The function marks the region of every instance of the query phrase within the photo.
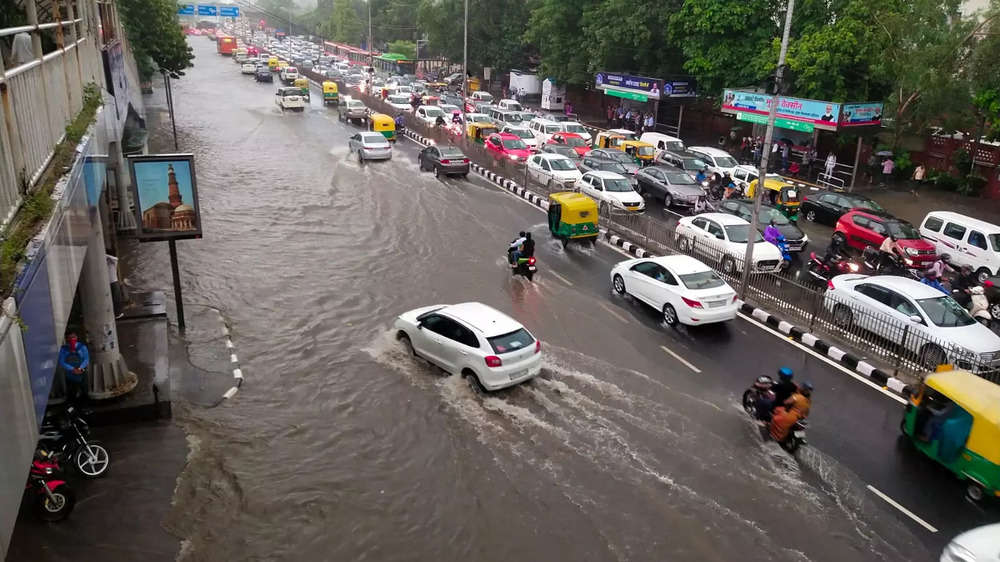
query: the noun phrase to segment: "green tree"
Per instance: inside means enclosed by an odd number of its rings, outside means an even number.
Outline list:
[[[503,71],[524,66],[527,62],[527,49],[521,39],[529,14],[525,0],[469,0],[469,71],[477,71],[486,65]],[[461,61],[463,52],[464,0],[421,0],[417,13],[417,19],[420,29],[426,32],[429,42],[427,52],[444,56],[454,61]]]
[[[326,26],[323,30],[328,37],[334,41],[356,45],[360,45],[363,35],[367,43],[367,33],[358,16],[357,10],[351,0],[334,0],[333,9]]]
[[[389,43],[387,47],[387,52],[401,54],[409,58],[416,58],[416,43],[412,41],[402,40],[396,40]]]
[[[177,4],[172,0],[119,0],[117,4],[119,15],[128,37],[142,80],[149,80],[157,69],[167,72],[171,77],[178,78],[184,74],[183,70],[190,66],[194,56],[179,25],[177,14]]]
[[[534,44],[542,55],[540,59],[540,70],[544,76],[553,77],[560,82],[570,84],[588,84],[593,78],[594,69],[588,56],[587,36],[580,31],[584,28],[584,12],[597,4],[597,0],[582,0],[570,2],[563,0],[540,0],[532,10],[524,36],[525,42]]]

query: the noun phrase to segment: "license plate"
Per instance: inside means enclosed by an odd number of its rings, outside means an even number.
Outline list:
[[[634,211],[639,209],[639,207],[637,206],[629,206],[628,205],[627,210]]]
[[[795,437],[801,439],[805,437],[805,432],[803,431],[795,431],[794,434]]]
[[[527,375],[528,374],[528,370],[523,370],[510,374],[512,375],[509,375],[510,380],[514,380],[519,379]]]
[[[708,304],[709,308],[716,308],[725,306],[725,305],[727,301],[725,300],[721,300],[719,301],[709,301]]]
[[[528,269],[529,272],[533,272],[537,271],[537,270],[536,266],[529,266]]]

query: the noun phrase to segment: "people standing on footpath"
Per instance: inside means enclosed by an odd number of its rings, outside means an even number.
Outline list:
[[[66,402],[77,404],[86,398],[87,394],[86,376],[90,361],[88,348],[84,343],[79,341],[77,335],[73,330],[66,333],[65,343],[60,349],[58,357],[58,363],[64,371],[66,387]]]
[[[607,125],[610,129],[613,124],[615,116],[615,109],[613,105],[608,105],[606,113],[607,119]]]
[[[835,154],[831,151],[828,155],[825,162],[825,173],[828,181],[832,179],[833,175],[837,162],[837,158]]]
[[[891,156],[889,156],[882,162],[882,182],[880,185],[888,186],[891,182],[894,169],[894,162]]]
[[[922,163],[917,166],[912,175],[912,186],[911,191],[914,196],[918,196],[918,190],[922,185],[925,180],[926,172],[925,166]]]

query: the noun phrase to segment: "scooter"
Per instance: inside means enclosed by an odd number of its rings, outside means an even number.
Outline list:
[[[38,451],[33,459],[25,489],[33,491],[36,497],[35,504],[37,513],[42,520],[53,522],[62,520],[68,517],[75,504],[75,494],[65,481],[57,478],[60,472],[59,464],[47,452]]]
[[[773,404],[775,396],[773,389],[774,381],[769,376],[763,375],[756,379],[752,385],[743,393],[742,405],[747,414],[756,421],[769,424],[771,420],[771,413],[767,406]],[[791,454],[795,453],[800,446],[807,444],[806,435],[808,424],[806,420],[800,419],[792,427],[785,438],[778,443],[785,450]],[[770,436],[770,431],[763,431],[764,435]]]
[[[830,280],[833,276],[850,273],[857,273],[860,268],[858,264],[848,260],[843,257],[838,255],[833,258],[832,263],[828,264],[818,257],[815,252],[810,252],[810,260],[807,269],[810,276],[816,281],[823,284]]]
[[[527,280],[532,281],[534,275],[537,271],[536,258],[533,256],[525,258],[523,257],[517,259],[515,264],[513,256],[514,250],[508,250],[508,262],[511,268],[512,276],[516,275],[520,275],[526,278]]]
[[[775,239],[774,244],[780,251],[782,258],[782,262],[780,266],[781,271],[787,269],[791,264],[793,258],[792,254],[788,251],[784,236],[780,236]]]
[[[46,418],[43,422],[39,439],[39,448],[51,452],[53,458],[70,464],[85,478],[97,478],[103,476],[110,467],[110,454],[106,446],[100,441],[89,439],[89,426],[73,405],[69,405],[61,414]]]

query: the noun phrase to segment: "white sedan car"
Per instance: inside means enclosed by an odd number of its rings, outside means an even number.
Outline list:
[[[576,182],[583,176],[575,165],[573,160],[563,155],[551,153],[542,153],[530,156],[527,163],[528,170],[527,172],[530,179],[540,184],[546,185],[550,190],[564,187],[572,189]]]
[[[531,379],[540,373],[542,360],[541,342],[519,323],[505,314],[481,303],[469,302],[452,305],[435,305],[416,309],[399,315],[394,324],[397,339],[401,340],[413,354],[424,358],[450,373],[468,377],[473,384],[488,391],[509,387]]]
[[[501,130],[502,133],[507,133],[515,135],[523,141],[527,147],[533,151],[537,151],[538,147],[538,140],[530,129],[523,126],[509,125],[505,125]]]
[[[256,64],[253,62],[247,61],[249,62],[244,62],[241,66],[241,74],[253,75],[256,71]]]
[[[736,293],[715,271],[695,258],[681,254],[650,258],[631,259],[619,263],[611,270],[611,281],[614,291],[621,295],[628,294],[661,312],[666,323],[672,326],[679,322],[686,325],[698,325],[729,321],[735,318],[738,308]]]
[[[676,229],[676,241],[681,252],[701,254],[713,261],[719,262],[724,273],[731,275],[742,271],[751,225],[744,219],[724,213],[703,213],[698,215],[679,219]],[[753,272],[773,272],[779,270],[783,261],[781,252],[776,246],[764,240],[759,232],[754,231]]]
[[[410,104],[410,96],[398,94],[394,94],[387,97],[386,102],[395,109],[405,111],[411,111],[412,107]]]
[[[1000,367],[1000,336],[977,321],[957,302],[937,289],[912,279],[899,276],[869,276],[854,274],[838,275],[830,280],[824,296],[824,305],[833,315],[833,322],[843,330],[860,328],[903,346],[915,354],[922,365],[931,370],[942,364],[949,363],[973,372],[992,371]]]
[[[641,195],[634,190],[629,179],[617,173],[608,171],[587,171],[575,184],[576,189],[599,202],[605,202],[616,209],[629,211],[640,212],[645,211],[645,202]]]

